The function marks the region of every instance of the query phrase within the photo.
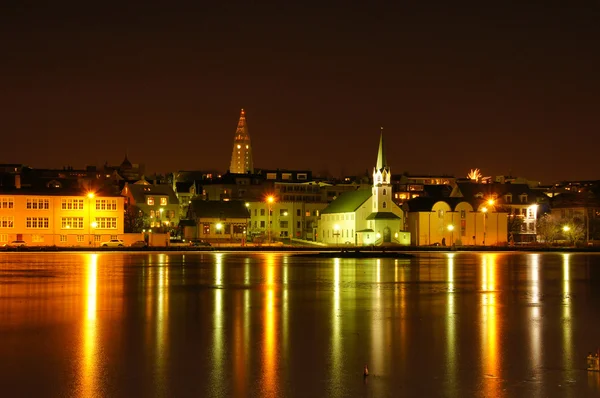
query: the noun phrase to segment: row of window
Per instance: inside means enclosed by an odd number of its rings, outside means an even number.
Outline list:
[[[84,229],[84,217],[61,217],[61,229]],[[49,217],[26,217],[26,228],[31,229],[49,229]],[[96,226],[93,228],[108,229],[117,229],[117,217],[95,217]],[[0,219],[0,228],[14,228],[14,216],[2,216]]]
[[[147,205],[151,206],[155,205],[155,198],[153,197],[147,197],[147,202],[146,200]],[[163,206],[168,204],[168,198],[166,197],[160,197],[159,200],[160,205]]]
[[[350,221],[354,220],[354,213],[349,213],[351,214],[332,214],[328,215],[328,214],[322,216],[323,221],[342,221],[346,220],[346,221],[350,220]]]
[[[305,211],[305,217],[311,217],[309,216],[318,217],[319,215],[319,210],[312,210],[312,213],[310,210],[306,210],[308,211]],[[262,208],[262,209],[254,209],[254,217],[258,216],[260,210],[260,216],[265,216],[266,213],[266,209]],[[289,215],[288,209],[282,208],[279,212],[280,217],[284,217]],[[296,216],[301,218],[302,214],[302,210],[300,209],[296,209]],[[273,210],[270,210],[270,214],[268,215],[272,216],[273,214]]]
[[[160,218],[162,213],[165,213],[165,217],[170,218],[172,218],[171,219],[175,217],[175,213],[174,210],[165,211],[161,212],[160,211],[150,210],[150,217],[153,218],[153,217]]]
[[[337,230],[333,229],[331,230],[327,230],[327,234],[325,230],[321,231],[323,232],[323,236],[327,236],[327,238],[330,238],[330,231],[331,233],[331,237],[352,238],[354,238],[354,230],[352,229],[349,231],[348,229],[344,230],[345,229]]]
[[[30,236],[33,243],[41,243],[45,241],[45,235],[34,234]],[[8,242],[8,234],[0,234],[0,243],[4,243]],[[78,243],[85,242],[86,235],[76,235],[76,239]],[[62,243],[66,243],[68,239],[68,235],[60,235],[59,240]],[[102,235],[94,235],[94,242],[101,242],[102,238]],[[116,239],[119,237],[116,235],[111,235],[111,239]]]
[[[50,210],[50,199],[44,198],[26,198],[26,209],[41,210]],[[84,199],[70,198],[63,198],[61,201],[61,210],[84,210]],[[96,210],[108,210],[117,211],[117,199],[97,199],[95,206]],[[5,209],[14,209],[14,198],[10,197],[2,197],[0,200],[0,208]]]

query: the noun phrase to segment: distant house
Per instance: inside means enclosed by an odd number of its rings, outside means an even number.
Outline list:
[[[126,183],[121,193],[125,198],[126,206],[133,205],[137,206],[149,219],[147,228],[155,228],[162,227],[170,229],[177,228],[179,223],[179,201],[170,185],[152,185],[143,179],[133,184]]]
[[[188,220],[193,220],[193,227],[188,226],[184,227],[184,237],[187,239],[201,239],[211,241],[235,241],[245,239],[246,231],[250,214],[244,202],[240,201],[206,201],[199,199],[192,199],[190,207],[188,211]]]

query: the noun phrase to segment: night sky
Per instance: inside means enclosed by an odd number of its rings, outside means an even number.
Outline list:
[[[511,174],[548,183],[565,179],[598,179],[600,81],[600,3],[596,1],[485,1],[471,2],[398,0],[389,4],[381,2],[295,2],[197,2],[193,5],[170,2],[129,5],[106,2],[43,2],[3,1],[0,7],[0,127],[1,133],[0,162],[49,167],[119,164],[127,152],[132,163],[144,163],[151,172],[228,168],[240,107],[246,110],[256,168],[311,169],[315,173],[361,174],[375,166],[380,126],[384,127],[388,161],[394,173],[467,175],[469,169],[479,167],[485,175]]]

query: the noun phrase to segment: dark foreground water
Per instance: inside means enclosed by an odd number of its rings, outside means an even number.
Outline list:
[[[586,371],[586,354],[600,346],[600,256],[591,254],[421,253],[411,260],[378,259],[315,259],[275,253],[187,253],[151,254],[119,253],[30,254],[0,253],[0,396],[5,397],[345,397],[575,397],[600,396],[600,374]],[[366,363],[371,374],[365,379],[362,375]]]

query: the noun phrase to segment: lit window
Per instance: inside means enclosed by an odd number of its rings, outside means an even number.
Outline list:
[[[154,198],[152,197],[148,197],[147,200],[147,205],[151,206],[154,205]]]
[[[165,197],[161,197],[160,200],[160,205],[167,205],[167,198]]]

